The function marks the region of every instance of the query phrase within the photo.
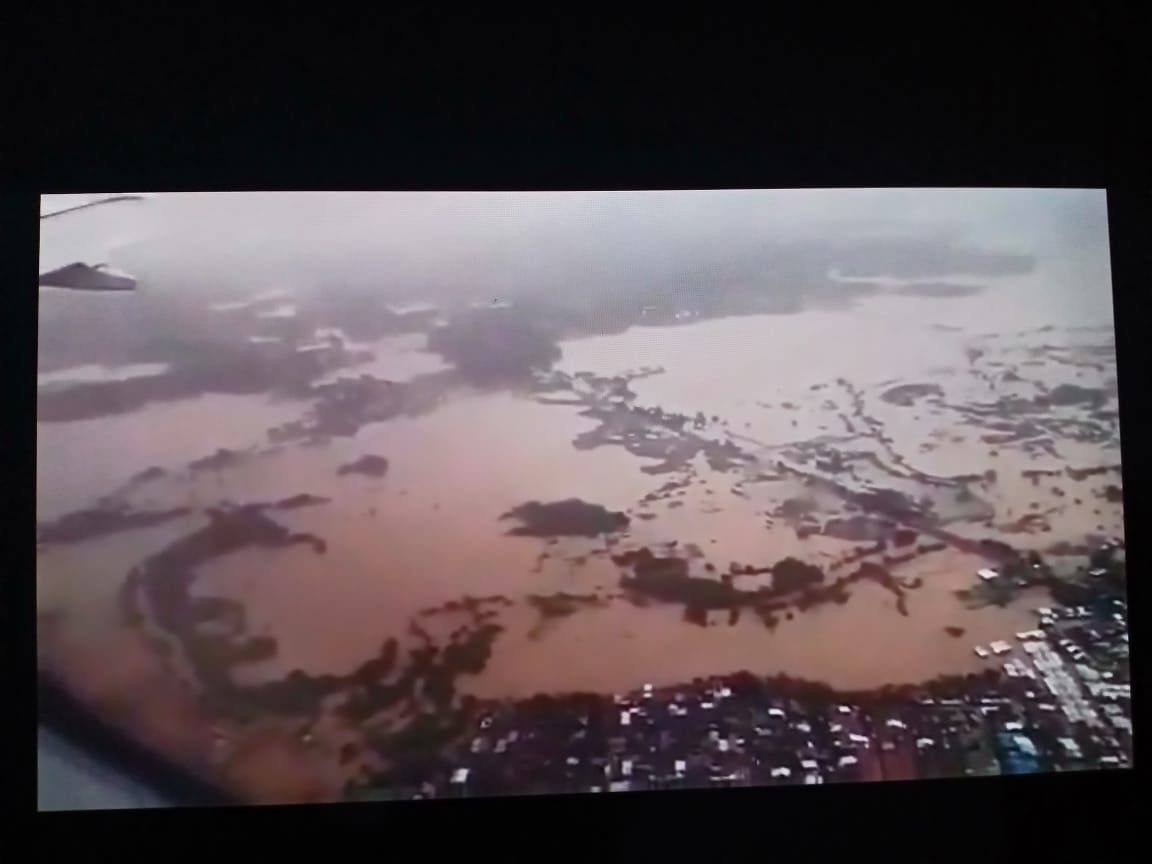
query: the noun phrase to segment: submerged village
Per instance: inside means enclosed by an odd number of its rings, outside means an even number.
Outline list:
[[[81,506],[40,515],[37,539],[43,580],[57,554],[158,531],[110,592],[115,618],[194,699],[205,726],[194,768],[259,800],[418,798],[926,778],[1128,766],[1132,751],[1125,562],[1112,334],[1100,331],[955,334],[939,324],[935,335],[964,345],[961,365],[863,385],[842,374],[817,379],[783,399],[747,380],[748,414],[662,404],[645,389],[672,374],[657,363],[595,372],[566,365],[567,347],[583,338],[579,323],[539,308],[497,302],[454,310],[311,307],[274,295],[210,309],[211,327],[241,334],[209,355],[177,346],[146,374],[40,385],[40,427],[96,422],[210,394],[275,396],[278,418],[247,446],[207,447],[181,464],[144,464]],[[365,538],[389,515],[383,496],[412,500],[418,490],[398,488],[403,456],[361,443],[362,431],[433,416],[462,395],[510,390],[534,408],[573,417],[572,451],[631,459],[645,491],[624,505],[566,493],[520,501],[499,511],[492,532],[532,561],[516,579],[487,580],[484,559],[443,599],[393,615],[404,626],[380,627],[374,653],[343,669],[283,669],[275,664],[293,637],[262,625],[244,598],[203,588],[210,568],[243,555],[268,555],[270,581],[280,559],[317,580],[334,579],[344,529],[313,517],[337,506],[352,483]],[[854,603],[883,608],[890,629],[930,613],[934,640],[964,660],[962,669],[864,687],[842,686],[785,671],[756,672],[760,657],[675,679],[667,669],[612,688],[570,687],[563,664],[539,673],[552,684],[529,693],[472,686],[500,662],[511,680],[518,661],[590,615],[664,616],[676,638],[774,638],[836,613],[847,617],[826,655],[868,653],[877,629],[851,630]],[[326,779],[276,790],[232,768],[260,736],[275,737],[287,760]],[[41,603],[41,665],[68,680],[68,656],[52,650],[53,634],[69,627],[68,593],[56,607]],[[708,317],[694,309],[646,307],[616,330],[643,325],[689,331]],[[392,377],[378,346],[414,339],[427,368]],[[294,454],[328,460],[324,482],[306,486],[292,470]],[[974,625],[986,611],[1011,609],[1019,626]],[[437,499],[422,517],[432,533],[451,502]],[[644,643],[640,637],[610,650],[632,652],[643,669]],[[485,496],[461,477],[458,498]],[[438,542],[453,545],[452,523]]]

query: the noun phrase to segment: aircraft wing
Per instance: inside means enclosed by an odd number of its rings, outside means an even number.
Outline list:
[[[147,210],[146,195],[54,195],[41,197],[39,286],[84,291],[107,292],[132,291],[138,283],[131,275],[110,269],[104,263],[113,249],[137,239],[141,233],[142,209]]]
[[[39,275],[39,286],[91,291],[130,291],[136,288],[136,279],[127,274],[105,268],[101,265],[93,266],[77,262]]]

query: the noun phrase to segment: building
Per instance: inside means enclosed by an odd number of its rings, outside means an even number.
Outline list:
[[[1039,762],[1037,756],[1037,749],[1032,739],[1025,735],[1017,732],[1013,734],[1003,733],[997,736],[999,755],[999,763],[1004,774],[1023,774],[1034,773],[1039,770]]]

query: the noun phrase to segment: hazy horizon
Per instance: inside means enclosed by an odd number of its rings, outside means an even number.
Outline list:
[[[725,280],[768,280],[799,268],[814,279],[851,250],[852,260],[884,271],[895,261],[909,263],[925,277],[986,277],[995,273],[968,265],[954,249],[1028,257],[1065,302],[1111,302],[1105,191],[1101,190],[859,189],[855,190],[767,190],[568,192],[349,192],[157,193],[148,201],[99,218],[113,223],[111,265],[140,271],[150,290],[237,290],[256,281],[302,288],[319,280],[326,290],[367,287],[401,296],[424,294],[436,299],[487,294],[529,295],[549,291],[634,291],[672,280],[692,287]],[[64,219],[43,223],[42,257],[92,242],[87,222],[76,229]],[[65,205],[77,196],[44,196]]]

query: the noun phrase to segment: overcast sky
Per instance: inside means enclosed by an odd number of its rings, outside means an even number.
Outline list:
[[[1047,277],[1107,292],[1110,283],[1105,195],[1101,190],[863,190],[830,190],[520,193],[160,193],[143,204],[112,205],[42,222],[41,263],[85,257],[145,270],[155,290],[226,281],[262,289],[269,283],[379,284],[382,290],[406,293],[425,285],[431,292],[574,287],[605,279],[658,279],[705,261],[738,260],[771,245],[851,243],[868,238],[947,238],[960,244],[1033,255]],[[77,196],[48,196],[44,207],[68,206]]]

